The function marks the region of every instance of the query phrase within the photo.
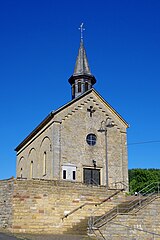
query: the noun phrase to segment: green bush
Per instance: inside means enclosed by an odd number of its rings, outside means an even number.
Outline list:
[[[142,169],[136,168],[138,169],[130,169],[129,172],[129,190],[131,194],[135,194],[133,193],[138,192],[150,184],[154,182],[160,182],[160,169]]]

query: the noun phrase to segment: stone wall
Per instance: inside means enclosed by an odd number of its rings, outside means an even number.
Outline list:
[[[52,147],[53,149],[52,142],[52,133],[53,123],[49,122],[46,126],[41,129],[24,147],[17,153],[17,163],[16,172],[17,178],[25,178],[30,179],[34,178],[49,179],[52,177],[53,180],[53,154]],[[47,159],[44,159],[44,153],[45,154],[45,158]],[[44,160],[45,162],[45,167],[44,164]]]
[[[118,204],[125,197],[123,193],[117,195],[113,197],[99,206],[97,203],[101,203],[108,197],[112,195],[117,190],[106,190],[106,187],[100,186],[93,186],[75,182],[35,179],[30,180],[22,179],[10,179],[8,180],[0,181],[0,228],[6,228],[15,233],[51,233],[53,234],[72,233],[73,226],[77,225],[78,229],[81,221],[86,220],[85,225],[85,230],[87,233],[87,224],[89,216],[100,216]],[[64,216],[73,211],[74,212],[65,219]],[[78,207],[79,209],[75,211]]]
[[[95,203],[99,203],[115,192],[115,190],[106,191],[105,187],[88,186],[81,183],[62,181],[31,179],[33,180],[19,179],[10,179],[6,180],[0,181],[0,228],[6,228],[11,231],[17,233],[43,233],[41,232],[49,233],[60,234],[71,229],[74,224],[79,223],[83,219],[93,214],[95,215],[104,214],[107,208],[108,210],[114,206],[119,197],[118,195],[113,199],[99,207],[95,207]],[[63,219],[66,214],[74,210],[85,203],[87,203],[86,205],[75,212],[68,217]]]
[[[78,229],[81,231],[81,223],[85,223],[85,229],[87,229],[87,221],[90,216],[101,216],[120,203],[125,201],[126,197],[124,193],[120,193],[109,199],[103,203],[105,199],[113,194],[116,190],[108,190],[107,192],[105,187],[88,186],[81,183],[76,183],[64,181],[44,180],[32,179],[34,180],[25,180],[21,179],[17,180],[13,179],[0,181],[0,228],[6,228],[15,233],[52,233],[56,234],[69,233],[71,234]],[[152,239],[160,239],[160,197],[157,197],[150,202],[136,213],[124,214],[119,215],[107,224],[103,226],[100,230],[106,239],[118,240],[125,239],[147,240]],[[66,218],[63,217],[70,212],[74,212]],[[101,203],[101,205],[95,204],[96,203]],[[158,235],[154,235],[155,232]]]
[[[72,226],[74,224],[84,218],[91,215],[92,211],[97,215],[102,214],[108,209],[112,208],[115,200],[107,202],[100,207],[99,208],[94,206],[94,203],[100,202],[106,198],[115,191],[106,191],[106,188],[102,187],[93,187],[84,185],[80,183],[65,182],[46,180],[16,180],[14,184],[13,205],[13,218],[12,231],[14,232],[39,233],[43,232],[50,233],[55,233],[59,234],[68,231]],[[76,212],[71,216],[66,219],[61,220],[65,215],[85,203],[89,203],[89,205],[82,209]],[[98,210],[96,214],[94,211]]]
[[[63,166],[63,164],[74,164],[76,167],[76,180],[79,182],[83,182],[83,172],[84,168],[94,168],[93,161],[94,159],[96,162],[96,168],[100,170],[101,180],[101,185],[106,185],[107,181],[110,188],[115,186],[115,182],[125,182],[126,186],[128,183],[128,162],[126,138],[126,127],[120,120],[111,110],[108,106],[104,105],[95,94],[91,93],[78,101],[69,106],[62,111],[55,115],[55,119],[62,122],[61,127],[61,154],[60,165]],[[107,129],[107,135],[105,138],[105,133],[97,131],[100,129],[102,121],[104,122],[109,117],[114,123],[113,127]],[[86,138],[89,133],[95,134],[97,138],[97,143],[93,146],[87,145]],[[92,118],[87,110],[92,106],[95,111]],[[105,128],[104,124],[102,128]]]
[[[0,183],[0,228],[10,228],[12,224],[13,207],[12,202],[13,191],[14,179],[11,179],[7,180],[1,180]]]

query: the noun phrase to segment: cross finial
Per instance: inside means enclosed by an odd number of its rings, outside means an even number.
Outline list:
[[[79,28],[81,35],[81,39],[83,42],[83,30],[84,32],[85,28],[83,28],[84,23],[81,23],[81,24]]]

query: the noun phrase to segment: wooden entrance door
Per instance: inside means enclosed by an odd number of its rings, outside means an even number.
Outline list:
[[[97,169],[84,168],[84,182],[85,184],[100,185],[100,171],[101,170]]]

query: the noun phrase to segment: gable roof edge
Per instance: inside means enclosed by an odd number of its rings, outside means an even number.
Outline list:
[[[54,116],[65,108],[68,107],[68,106],[82,98],[84,96],[88,94],[93,90],[91,89],[87,91],[76,98],[67,103],[56,110],[49,113],[45,119],[40,122],[40,124],[25,138],[24,139],[14,150],[17,152],[29,141],[46,125]]]
[[[124,126],[125,124],[126,128],[129,128],[129,125],[117,111],[103,98],[94,88],[93,90],[94,92],[97,96],[101,102],[102,102],[106,105],[108,106],[106,107],[110,107],[109,108],[113,114],[115,114],[120,120],[123,124]]]
[[[71,105],[92,92],[94,92],[97,96],[101,102],[102,102],[109,107],[109,108],[113,114],[115,114],[125,126],[127,129],[129,126],[129,125],[122,117],[107,101],[93,88],[90,89],[84,93],[75,98],[69,102],[62,106],[56,110],[49,113],[49,115],[33,130],[14,150],[18,152],[28,141],[29,141],[47,124],[54,116],[65,108]]]

